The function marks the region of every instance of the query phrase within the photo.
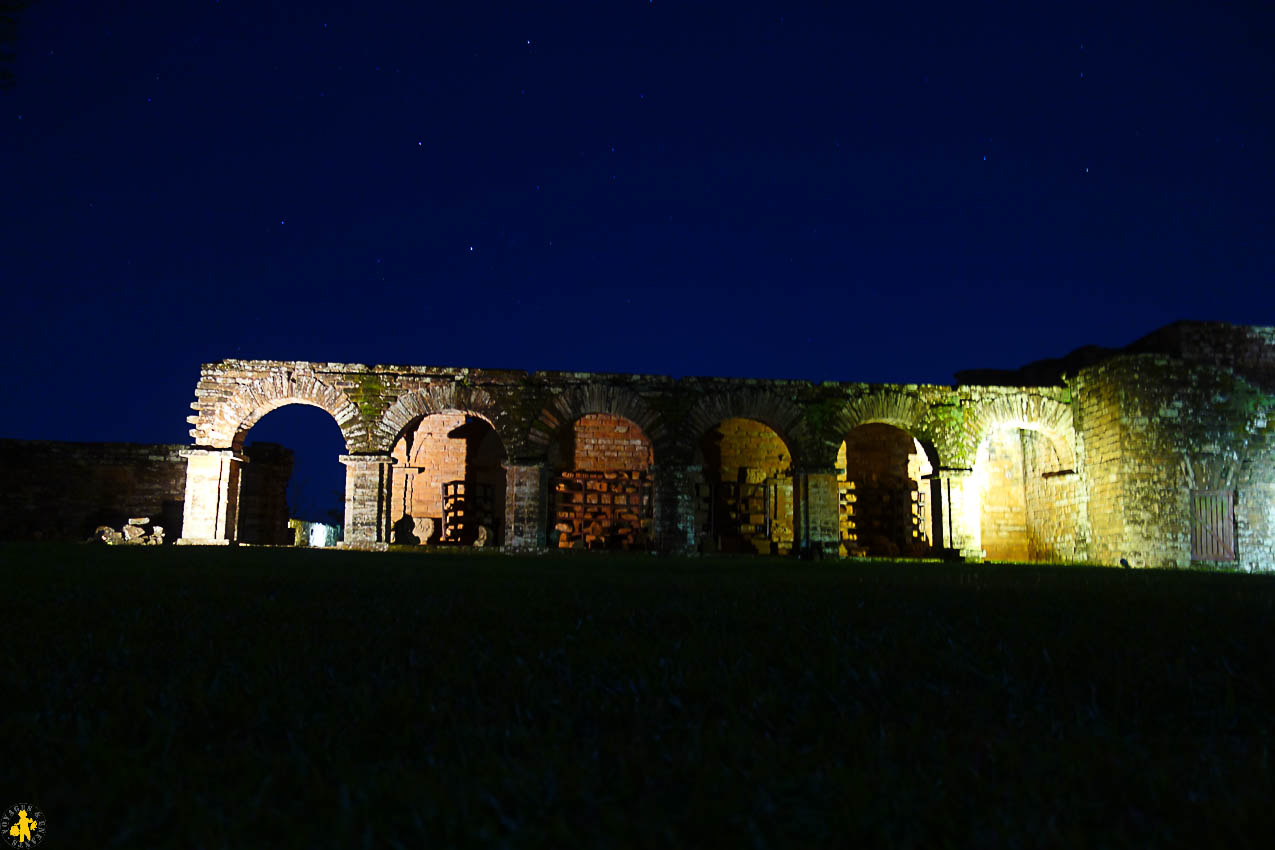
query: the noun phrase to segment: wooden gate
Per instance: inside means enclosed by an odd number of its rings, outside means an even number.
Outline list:
[[[1233,490],[1193,490],[1192,494],[1191,554],[1192,560],[1215,561],[1235,561],[1235,526]]]

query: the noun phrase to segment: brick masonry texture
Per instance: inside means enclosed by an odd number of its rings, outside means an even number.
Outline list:
[[[1083,349],[1075,355],[1015,372],[987,372],[985,382],[951,386],[706,378],[296,362],[230,360],[204,365],[195,395],[185,526],[190,543],[232,540],[242,444],[252,425],[271,409],[289,403],[313,404],[331,413],[347,442],[347,545],[379,549],[389,541],[404,494],[396,482],[412,461],[397,445],[437,414],[486,423],[499,450],[482,461],[490,473],[499,454],[504,508],[496,540],[513,551],[550,546],[550,532],[615,541],[616,499],[637,479],[650,501],[626,536],[632,543],[668,552],[726,550],[827,555],[850,549],[844,495],[853,477],[839,451],[861,425],[888,425],[911,438],[860,463],[892,465],[888,479],[907,511],[854,501],[863,518],[894,516],[887,534],[967,556],[1177,566],[1191,562],[1192,490],[1227,491],[1235,502],[1235,567],[1272,570],[1272,525],[1275,329],[1184,321],[1118,350]],[[580,492],[610,497],[611,514],[599,511],[584,525],[558,515],[555,487],[569,470],[580,481],[608,482]],[[605,478],[619,471],[641,471],[641,478]],[[475,459],[467,453],[463,473],[472,478]],[[411,497],[411,511],[433,509]]]
[[[652,445],[640,427],[624,417],[608,413],[591,413],[580,417],[560,431],[549,450],[551,509],[550,545],[557,548],[645,549],[651,546],[653,526]]]
[[[928,554],[933,537],[929,509],[929,484],[923,479],[934,471],[924,451],[908,433],[890,425],[873,423],[855,427],[847,437],[837,455],[840,536],[842,552],[888,557],[903,555],[922,556]]]
[[[100,524],[119,530],[131,517],[149,517],[154,524],[162,525],[169,540],[180,536],[187,461],[181,453],[185,446],[118,443],[64,442],[0,439],[0,540],[86,540]]]
[[[183,507],[188,465],[185,445],[43,441],[0,439],[0,539],[86,541],[97,526],[106,525],[118,530],[132,517],[148,517],[153,525],[161,526],[168,541],[179,539],[183,530]],[[240,509],[241,542],[280,543],[288,541],[286,487],[292,464],[292,451],[266,442],[250,446],[251,462],[245,473]]]

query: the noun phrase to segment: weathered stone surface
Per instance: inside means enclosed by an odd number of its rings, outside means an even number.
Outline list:
[[[432,518],[426,517],[416,517],[413,521],[413,534],[418,540],[419,544],[424,545],[433,539],[435,528],[435,522]]]
[[[0,439],[0,539],[83,541],[92,537],[99,526],[121,527],[132,517],[152,517],[170,527],[181,528],[186,469],[182,446],[122,443],[67,442]]]
[[[110,545],[114,545],[123,542],[123,535],[108,526],[99,526],[94,533],[93,540]]]
[[[1275,392],[1275,329],[1180,322],[1119,351],[1090,349],[1062,365],[1028,371],[1040,384],[903,385],[655,376],[235,360],[205,365],[196,392],[183,534],[201,540],[233,539],[238,517],[238,454],[249,427],[270,409],[293,402],[317,405],[332,414],[347,442],[347,543],[374,548],[391,540],[391,522],[430,515],[450,482],[504,489],[489,533],[508,550],[540,550],[549,545],[649,545],[668,553],[736,547],[748,551],[854,554],[866,548],[848,532],[859,521],[900,525],[883,537],[889,546],[975,556],[1179,566],[1192,560],[1192,492],[1229,493],[1234,505],[1235,564],[1247,569],[1275,569],[1271,392]],[[839,457],[860,426],[890,426],[915,441],[892,473],[881,465],[891,452],[860,460],[859,474],[839,464]],[[481,483],[472,451],[438,441],[477,421],[490,428],[488,468],[503,456],[503,475]],[[577,495],[564,503],[556,485],[568,480],[586,482]],[[412,441],[432,427],[436,448],[420,452]],[[469,529],[489,525],[470,516]],[[704,451],[711,435],[716,453]]]
[[[387,453],[370,453],[358,455],[343,455],[339,458],[347,470],[345,517],[345,537],[340,545],[345,547],[378,550],[387,547],[390,539],[390,503],[391,469],[395,460]]]

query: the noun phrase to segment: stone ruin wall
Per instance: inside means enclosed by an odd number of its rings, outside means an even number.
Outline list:
[[[745,550],[835,555],[857,554],[850,484],[856,474],[843,449],[854,428],[870,423],[895,427],[922,446],[928,467],[909,461],[905,496],[915,502],[916,531],[941,551],[978,556],[1180,567],[1192,562],[1193,491],[1226,492],[1234,502],[1235,567],[1275,569],[1275,410],[1275,329],[1187,323],[1168,327],[1046,386],[944,386],[701,378],[234,360],[204,365],[195,396],[191,447],[0,440],[5,498],[0,536],[10,539],[85,539],[98,524],[119,526],[131,516],[151,516],[187,542],[288,542],[285,494],[291,457],[282,449],[244,445],[253,424],[272,409],[291,402],[318,406],[333,415],[345,438],[347,544],[378,549],[390,543],[395,514],[428,513],[428,504],[402,510],[406,464],[394,446],[434,414],[487,423],[495,449],[485,448],[484,479],[496,483],[492,542],[512,551],[545,549],[561,520],[552,490],[569,473],[607,476],[627,467],[633,478],[596,488],[598,508],[568,529],[568,546],[611,540],[667,552],[713,551],[722,545],[723,515]],[[739,483],[768,487],[766,499],[715,485]],[[725,457],[705,457],[706,437],[727,441]],[[771,469],[760,456],[770,453],[780,462]]]
[[[0,540],[86,541],[103,524],[118,531],[132,518],[149,518],[149,526],[161,526],[169,542],[181,537],[187,468],[186,445],[0,439]],[[253,463],[252,474],[246,476],[243,496],[244,542],[288,543],[286,488],[292,462],[291,450],[261,442],[249,448]],[[275,528],[281,522],[285,533],[264,539],[261,529]]]
[[[440,413],[488,422],[504,452],[504,509],[498,543],[511,550],[547,548],[551,532],[580,536],[580,528],[559,529],[561,503],[552,495],[568,465],[593,466],[590,450],[604,454],[603,467],[647,467],[629,470],[650,495],[639,514],[650,535],[633,534],[620,542],[671,552],[715,551],[716,547],[838,556],[845,544],[844,489],[850,475],[838,464],[841,448],[856,426],[875,423],[897,428],[922,445],[931,469],[915,487],[927,505],[923,537],[937,549],[980,558],[979,506],[970,479],[979,444],[1000,427],[1021,427],[1047,433],[1070,469],[1076,450],[1069,390],[1066,386],[1025,388],[907,385],[562,373],[267,361],[226,361],[205,366],[197,389],[186,510],[189,542],[230,541],[237,532],[236,504],[241,448],[252,425],[273,408],[290,403],[313,404],[331,413],[345,437],[347,476],[346,540],[349,545],[377,547],[392,542],[391,527],[404,516],[396,476],[404,460],[394,446]],[[1072,538],[1088,534],[1080,500],[1068,507]],[[623,495],[630,510],[632,494],[597,489],[598,503]],[[705,515],[716,515],[716,527],[706,528]],[[588,521],[606,525],[597,513]],[[719,440],[716,451],[704,441]]]
[[[493,486],[492,541],[511,551],[614,544],[670,552],[729,551],[859,555],[854,527],[882,514],[881,505],[851,505],[856,471],[844,448],[864,439],[863,424],[888,425],[916,441],[926,456],[926,474],[915,450],[893,483],[914,504],[915,530],[941,551],[976,557],[1181,567],[1192,563],[1193,492],[1225,493],[1234,506],[1234,568],[1275,570],[1275,329],[1185,323],[1168,327],[1046,386],[938,386],[726,379],[233,360],[204,366],[193,406],[193,447],[0,440],[4,539],[85,539],[97,525],[121,526],[131,516],[148,516],[188,542],[290,542],[285,495],[291,456],[284,448],[244,443],[257,419],[284,403],[312,404],[332,414],[346,441],[348,545],[380,549],[393,540],[393,521],[407,513],[428,513],[431,504],[402,509],[407,462],[401,443],[416,429],[486,422],[481,475]],[[556,489],[570,476],[592,480],[595,498],[576,519],[564,517]],[[456,447],[437,446],[438,456],[416,465],[439,466]],[[468,475],[454,457],[444,477]]]
[[[185,446],[0,439],[0,539],[87,541],[98,526],[106,525],[118,531],[133,517],[146,517],[162,528],[169,539],[180,537],[186,472]]]
[[[1237,566],[1250,570],[1275,568],[1275,439],[1271,426],[1272,396],[1228,367],[1187,363],[1164,355],[1144,354],[1120,358],[1082,372],[1075,382],[1082,398],[1080,435],[1085,446],[1091,517],[1097,543],[1095,561],[1110,562],[1125,556],[1134,566],[1187,566],[1191,564],[1192,491],[1228,491],[1234,500]]]
[[[244,452],[247,462],[244,466],[240,496],[240,538],[242,542],[266,545],[288,545],[294,542],[295,534],[289,527],[290,513],[287,497],[287,490],[293,466],[293,451],[283,446],[265,441],[249,444]]]

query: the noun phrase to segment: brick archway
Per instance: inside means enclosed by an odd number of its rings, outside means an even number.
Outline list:
[[[1086,517],[1078,495],[1081,487],[1076,470],[1076,438],[1070,405],[1038,393],[1018,391],[998,394],[975,404],[966,418],[964,445],[973,472],[965,483],[966,520],[972,547],[991,560],[1018,561],[1075,560],[1084,545]]]
[[[530,428],[528,443],[543,453],[547,452],[550,443],[560,430],[588,414],[604,413],[622,417],[636,424],[653,444],[657,464],[663,454],[662,449],[669,437],[659,415],[636,393],[626,388],[606,385],[593,385],[577,388],[558,394],[542,410]]]
[[[856,427],[869,424],[881,424],[890,425],[907,433],[921,444],[929,457],[929,461],[936,468],[951,454],[945,435],[935,425],[933,407],[915,395],[887,390],[874,392],[850,401],[835,418],[831,429],[838,445]]]
[[[1041,432],[1050,439],[1058,453],[1058,460],[1061,469],[1075,469],[1076,436],[1070,406],[1042,395],[1020,391],[1009,394],[1003,394],[975,405],[966,418],[961,441],[965,456],[973,460],[980,444],[996,432],[1006,427]]]
[[[230,382],[206,374],[197,389],[199,413],[191,418],[196,446],[187,452],[187,480],[183,514],[183,543],[230,543],[237,538],[243,441],[249,431],[265,414],[292,403],[317,407],[331,415],[340,429],[347,453],[366,440],[366,427],[358,407],[343,391],[309,373],[286,367],[278,367]],[[347,517],[349,503],[347,478]]]
[[[794,466],[806,459],[802,450],[806,446],[808,431],[803,409],[778,393],[757,387],[716,393],[702,397],[688,413],[684,438],[696,446],[702,436],[720,423],[730,419],[749,419],[765,424],[778,435],[793,456]],[[698,457],[698,449],[694,448],[692,453]]]
[[[385,448],[393,462],[388,471],[390,542],[403,544],[498,545],[504,528],[506,475],[504,467],[507,441],[495,427],[502,421],[500,408],[485,391],[453,384],[414,389],[397,398],[377,422],[373,444]]]
[[[388,451],[412,424],[421,417],[449,411],[454,411],[480,417],[489,423],[507,447],[514,442],[508,415],[484,389],[448,384],[410,390],[402,394],[386,409],[373,428],[371,442],[378,451]]]
[[[245,434],[266,414],[287,404],[303,404],[320,408],[332,416],[341,431],[348,452],[362,443],[366,434],[366,428],[358,408],[345,393],[311,375],[280,370],[258,378],[239,388],[228,398],[207,405],[202,401],[191,432],[197,446],[219,449],[241,450]]]

